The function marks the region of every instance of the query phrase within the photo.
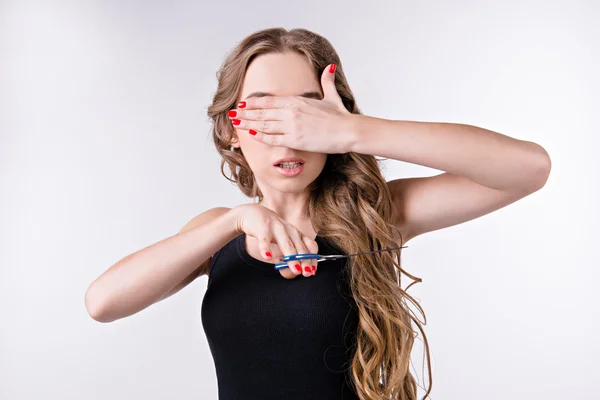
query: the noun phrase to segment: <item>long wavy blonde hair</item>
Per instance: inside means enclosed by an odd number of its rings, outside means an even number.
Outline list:
[[[411,327],[413,321],[423,335],[427,359],[429,387],[424,399],[430,394],[432,381],[429,348],[422,326],[426,324],[426,317],[420,305],[406,292],[411,285],[422,280],[405,272],[400,265],[401,250],[395,250],[348,258],[347,271],[352,294],[358,308],[359,321],[351,367],[352,381],[360,400],[388,399],[417,400],[417,382],[409,370],[411,350],[418,333]],[[346,253],[357,253],[404,245],[401,233],[394,225],[396,218],[390,191],[382,174],[377,159],[373,156],[350,152],[345,154],[329,154],[322,173],[310,186],[310,194],[306,211],[319,235],[329,240]],[[330,63],[337,63],[335,85],[346,109],[355,114],[361,114],[345,77],[341,61],[330,42],[322,36],[305,29],[270,28],[252,33],[231,50],[217,72],[218,87],[207,113],[212,122],[212,138],[222,158],[221,169],[223,176],[236,184],[245,195],[262,200],[262,194],[244,157],[238,149],[231,146],[234,129],[227,114],[230,109],[235,108],[242,89],[246,68],[255,57],[262,54],[292,51],[305,56],[314,70],[315,76],[320,80],[321,72]],[[400,277],[403,272],[415,281],[403,290]],[[408,305],[410,301],[420,312],[424,319],[421,323]],[[231,178],[224,172],[225,163],[229,168]]]

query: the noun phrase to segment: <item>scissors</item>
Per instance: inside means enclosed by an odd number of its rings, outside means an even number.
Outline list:
[[[316,259],[317,263],[322,261],[333,260],[353,256],[364,254],[368,254],[378,252],[407,248],[409,246],[401,246],[403,247],[389,248],[379,250],[343,255],[321,255],[313,253],[305,253],[289,255],[282,257],[283,263],[276,264],[274,268],[278,270],[289,267],[287,262],[292,261],[302,260],[309,259]]]

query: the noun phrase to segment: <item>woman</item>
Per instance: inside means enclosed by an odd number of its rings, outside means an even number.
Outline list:
[[[337,53],[326,39],[308,30],[274,28],[256,32],[244,39],[228,56],[218,72],[218,88],[207,114],[211,117],[214,143],[222,157],[222,173],[257,203],[209,209],[192,219],[177,234],[123,258],[89,286],[85,301],[91,317],[104,323],[128,316],[181,290],[199,276],[208,275],[208,286],[202,305],[202,322],[215,361],[220,399],[382,399],[417,399],[417,382],[409,370],[410,353],[418,331],[422,332],[430,371],[429,351],[421,323],[408,306],[409,301],[424,315],[421,308],[400,284],[401,272],[420,282],[400,267],[400,250],[371,253],[317,264],[315,260],[289,261],[288,268],[274,269],[283,255],[302,253],[349,254],[402,246],[418,235],[471,220],[511,204],[545,186],[551,165],[549,156],[541,146],[470,125],[386,120],[361,114],[344,75]],[[438,176],[385,181],[375,156],[397,159],[446,171]],[[230,179],[223,169],[226,163],[231,171]],[[431,392],[431,374],[426,396]]]

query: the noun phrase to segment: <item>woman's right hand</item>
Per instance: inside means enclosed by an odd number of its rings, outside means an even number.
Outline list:
[[[275,243],[282,255],[288,255],[304,253],[318,253],[318,245],[315,240],[305,235],[294,226],[282,219],[273,211],[259,204],[242,204],[234,208],[236,215],[236,231],[255,238],[258,242],[260,253],[265,260],[272,261],[274,250],[270,244]],[[306,259],[308,260],[288,261],[289,268],[283,268],[278,271],[285,279],[292,279],[301,274],[306,277],[311,276],[316,272],[317,259]],[[280,258],[275,261],[282,262]],[[267,256],[268,251],[272,256]]]

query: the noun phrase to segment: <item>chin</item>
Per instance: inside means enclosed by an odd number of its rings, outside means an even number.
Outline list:
[[[300,178],[284,178],[282,179],[270,180],[269,183],[273,188],[283,193],[301,193],[307,188],[310,183],[308,180]]]
[[[302,193],[320,174],[315,171],[304,171],[298,175],[294,176],[283,176],[276,172],[269,174],[269,178],[267,180],[270,186],[279,191],[285,193]]]

